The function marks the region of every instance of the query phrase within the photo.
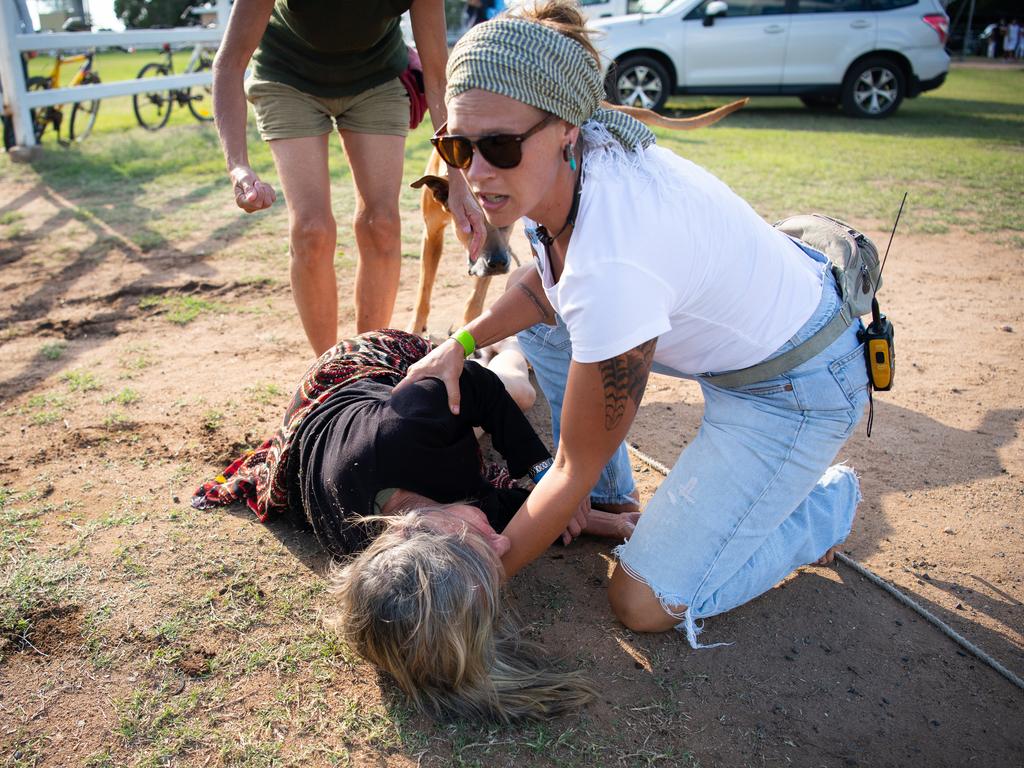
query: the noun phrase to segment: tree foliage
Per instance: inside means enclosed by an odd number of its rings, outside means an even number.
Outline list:
[[[196,23],[196,18],[189,14],[185,19],[180,18],[184,12],[195,0],[114,0],[114,11],[118,18],[125,24],[126,28],[171,27],[190,25]]]

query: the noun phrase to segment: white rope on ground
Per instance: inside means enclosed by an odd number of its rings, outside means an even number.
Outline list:
[[[939,618],[916,602],[893,585],[862,565],[841,552],[836,552],[836,556],[839,561],[878,586],[940,630],[945,635],[1000,674],[1020,689],[1024,691],[1024,680],[1008,669],[992,656],[968,640]],[[669,468],[641,451],[633,444],[627,443],[628,450],[641,461],[664,476],[669,475]]]

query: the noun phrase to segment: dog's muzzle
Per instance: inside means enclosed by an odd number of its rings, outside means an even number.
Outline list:
[[[511,253],[507,248],[498,248],[490,251],[486,250],[474,261],[470,261],[468,265],[468,274],[477,277],[485,277],[506,274],[510,271]]]

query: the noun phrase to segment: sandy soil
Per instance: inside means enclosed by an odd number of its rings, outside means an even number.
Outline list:
[[[22,215],[19,237],[0,243],[0,405],[7,427],[0,439],[0,481],[8,494],[0,589],[14,592],[17,568],[39,567],[40,598],[28,608],[29,629],[0,639],[0,752],[8,765],[550,764],[575,765],[1020,766],[1024,761],[1024,693],[847,567],[803,570],[752,604],[707,622],[704,638],[733,645],[695,653],[679,635],[637,636],[614,622],[605,602],[609,546],[592,540],[553,550],[511,583],[510,593],[532,636],[592,673],[602,697],[584,713],[539,730],[466,731],[412,717],[370,671],[322,638],[319,617],[330,609],[323,578],[327,562],[310,537],[281,525],[261,526],[243,510],[198,514],[186,507],[192,488],[270,430],[310,357],[289,296],[286,261],[255,262],[251,237],[233,240],[200,221],[188,242],[144,251],[107,226],[69,215],[68,203],[32,187],[3,190],[0,211]],[[898,332],[896,389],[876,397],[873,437],[860,430],[840,455],[862,474],[864,500],[845,552],[891,582],[1014,671],[1024,676],[1024,395],[1020,384],[1024,358],[1024,254],[991,237],[955,233],[943,236],[897,236],[882,297]],[[695,433],[702,407],[698,389],[684,382],[653,376],[630,441],[668,465]],[[470,287],[457,249],[449,245],[430,326],[441,334],[456,322]],[[417,265],[405,262],[396,322],[410,320]],[[169,321],[182,296],[207,302],[187,325]],[[639,463],[636,471],[646,500],[662,478]],[[549,423],[541,401],[531,416],[544,431]],[[353,275],[350,266],[340,274],[343,304]],[[411,210],[404,226],[419,228]],[[354,328],[346,309],[343,332]]]

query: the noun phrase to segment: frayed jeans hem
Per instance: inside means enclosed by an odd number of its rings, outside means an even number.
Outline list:
[[[685,635],[692,649],[696,650],[733,645],[733,643],[724,642],[705,644],[700,643],[697,638],[703,631],[703,623],[698,624],[700,617],[695,617],[692,607],[687,607],[681,612],[672,607],[686,604],[686,600],[679,595],[671,594],[656,588],[625,561],[620,557],[625,544],[615,546],[612,552],[619,564],[630,577],[651,589],[666,614],[679,621],[674,628]]]

